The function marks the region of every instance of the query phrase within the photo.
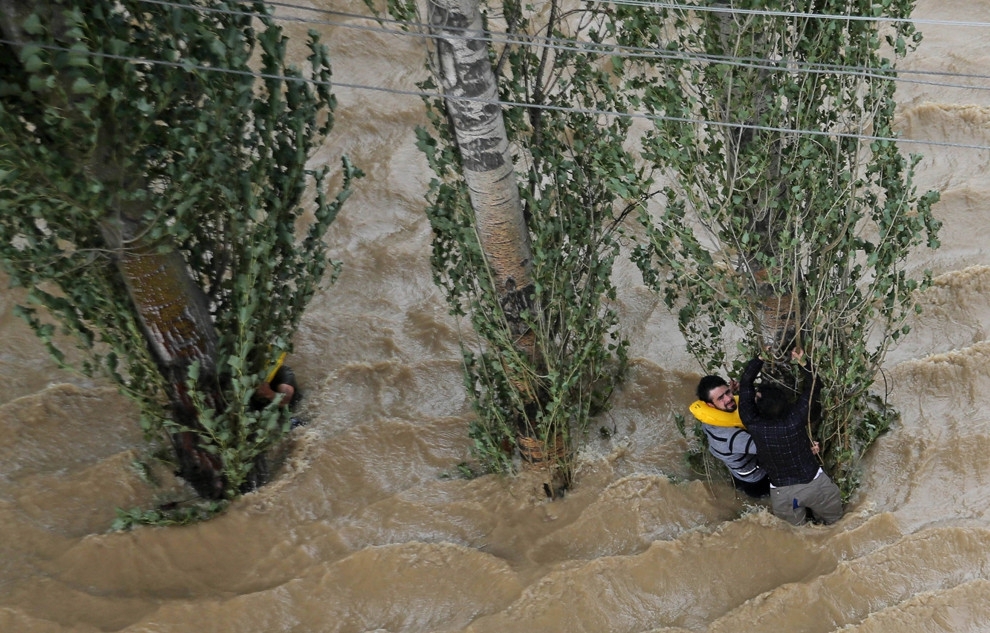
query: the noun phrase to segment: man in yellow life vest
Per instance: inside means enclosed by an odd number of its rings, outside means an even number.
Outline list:
[[[690,411],[701,424],[708,441],[709,449],[712,455],[724,463],[730,472],[734,486],[752,498],[769,497],[770,483],[757,458],[755,443],[740,419],[735,381],[728,383],[716,374],[702,377],[697,387],[698,400],[690,405]]]
[[[282,352],[265,379],[256,389],[256,394],[265,401],[272,401],[279,395],[283,396],[278,406],[288,406],[297,400],[296,386],[294,374],[291,369],[284,365],[284,359],[288,353]]]
[[[296,404],[301,400],[302,394],[297,385],[293,370],[284,364],[287,353],[283,352],[279,356],[274,365],[270,370],[264,382],[257,386],[251,402],[252,406],[259,410],[264,408],[271,402],[280,397],[279,406],[294,409]],[[291,423],[291,428],[295,428],[306,423],[299,416],[290,417]]]

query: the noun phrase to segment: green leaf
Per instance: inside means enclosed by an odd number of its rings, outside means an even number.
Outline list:
[[[72,84],[71,91],[75,94],[92,94],[94,91],[93,85],[89,81],[82,77],[78,77]]]
[[[42,70],[47,65],[40,52],[26,56],[23,59],[24,70],[29,73],[36,73]]]
[[[38,14],[36,13],[31,13],[21,25],[21,27],[27,34],[36,36],[44,34],[46,30]]]

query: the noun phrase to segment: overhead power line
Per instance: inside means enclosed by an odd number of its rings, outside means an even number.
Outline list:
[[[704,61],[740,65],[753,64],[752,68],[793,72],[859,73],[880,78],[888,78],[893,69],[862,66],[804,62],[800,60],[786,60],[786,66],[765,58],[711,55],[645,47],[636,47],[575,39],[540,36],[536,35],[523,37],[503,31],[489,30],[478,36],[474,30],[444,27],[449,32],[463,32],[465,39],[480,40],[493,44],[519,45],[575,52],[614,53],[621,57],[671,59],[681,61]],[[434,37],[429,31],[431,25],[420,22],[412,22],[277,1],[264,3],[272,6],[312,13],[396,25],[398,29],[357,25],[349,22],[311,19],[299,16],[272,14],[265,14],[278,21],[311,24],[418,38],[428,40]],[[139,0],[145,3],[184,9],[231,15],[261,17],[253,11],[234,11],[212,7],[198,7],[165,0]],[[897,69],[897,74],[913,74],[982,79],[990,79],[988,75],[907,69]],[[846,16],[807,14],[822,18],[841,18]],[[964,85],[949,87],[985,89],[981,87]],[[784,13],[761,12],[768,15],[792,15]],[[990,23],[970,23],[970,24],[990,27]],[[657,3],[647,3],[647,6],[662,6]],[[625,4],[620,1],[614,1],[609,4]],[[663,5],[685,7],[688,5]]]
[[[966,89],[986,90],[990,87],[905,79],[891,75],[894,69],[878,69],[825,64],[789,63],[785,66],[763,59],[724,56],[708,56],[647,48],[609,46],[598,43],[559,38],[529,37],[512,39],[510,34],[495,32],[502,40],[493,39],[491,32],[478,39],[507,44],[527,46],[544,46],[562,50],[605,53],[618,50],[625,57],[647,57],[734,65],[774,71],[843,74],[907,83]],[[894,138],[860,134],[806,129],[794,129],[750,124],[582,108],[499,101],[502,106],[536,108],[593,115],[637,118],[762,131],[781,132],[858,139],[871,142],[882,141],[975,149],[990,149],[986,145],[951,143],[898,137]],[[425,30],[429,26],[421,23],[409,23],[364,15],[302,6],[286,2],[267,2],[273,6],[342,17],[389,23],[403,27],[399,30],[355,25],[348,22],[335,22],[272,14],[265,16],[280,21],[294,21],[379,32],[395,35],[411,35],[429,39],[434,36],[425,32],[408,31],[404,27],[413,26]],[[156,64],[206,72],[225,72],[268,79],[322,83],[314,80],[255,72],[226,69],[218,67],[90,52],[91,55],[137,63]],[[337,88],[372,91],[425,98],[444,98],[442,94],[415,89],[397,89],[351,82],[334,81],[332,85]],[[246,17],[262,17],[254,11],[234,11],[218,7],[193,6],[164,0],[140,0],[146,3],[212,13],[222,13]],[[633,0],[614,0],[610,3],[692,10],[713,8],[656,2],[644,3]],[[990,79],[987,75],[896,70],[896,72],[958,77],[970,79]],[[808,14],[761,11],[747,11],[763,15],[795,17],[808,17]],[[852,16],[816,15],[812,16],[824,19],[844,19]],[[970,26],[990,26],[985,23],[971,23]],[[67,50],[59,47],[48,46],[52,50]],[[714,7],[720,11],[736,9]],[[485,99],[462,99],[485,102]],[[14,42],[0,40],[8,45]],[[937,23],[956,24],[942,21]]]
[[[701,5],[693,5],[652,0],[597,0],[596,4],[607,4],[619,6],[635,6],[689,12],[700,12],[723,13],[769,17],[781,17],[843,21],[866,21],[880,23],[899,23],[906,22],[938,26],[990,28],[990,22],[949,20],[943,20],[910,16],[903,18],[884,16],[859,16],[855,15],[794,12],[735,8],[717,4]],[[305,11],[355,17],[368,17],[368,16],[279,1],[266,1],[267,5],[280,6]],[[419,26],[428,27],[423,23],[410,23]],[[249,4],[251,0],[242,0],[242,4]],[[395,22],[399,20],[389,20]]]
[[[980,85],[908,78],[903,76],[928,76],[967,80],[990,80],[988,75],[912,69],[899,69],[806,62],[801,60],[771,60],[763,58],[712,55],[646,47],[635,47],[573,39],[538,36],[521,37],[503,31],[487,31],[479,36],[476,31],[446,27],[447,32],[463,31],[465,39],[480,40],[493,44],[526,46],[556,50],[617,56],[626,59],[661,59],[685,62],[703,62],[721,65],[774,72],[841,75],[890,80],[904,84],[961,89],[990,90],[990,84]],[[320,14],[397,25],[398,29],[358,25],[347,22],[313,19],[297,16],[270,14],[265,16],[281,22],[293,22],[420,38],[424,40],[432,39],[428,24],[410,22],[275,1],[265,3],[273,6]],[[164,0],[139,0],[146,3],[182,9],[239,16],[260,17],[255,11],[233,11],[216,7],[200,7]],[[847,16],[812,14],[793,14],[763,11],[757,13],[776,16],[811,15],[821,18],[842,18]],[[663,6],[687,9],[688,5],[647,3],[647,6]],[[610,4],[637,4],[633,2],[614,1]],[[971,25],[990,25],[985,23],[971,23]]]
[[[599,4],[607,4],[646,7],[684,11],[691,11],[772,17],[784,17],[806,19],[816,19],[846,21],[867,21],[881,23],[895,23],[910,22],[916,24],[986,28],[990,26],[988,22],[961,21],[908,17],[901,18],[886,16],[868,16],[778,11],[754,9],[745,9],[716,4],[715,3],[703,6],[659,1],[655,0],[601,0]]]
[[[582,114],[690,124],[742,130],[798,134],[823,137],[847,138],[870,142],[885,142],[980,150],[990,150],[990,145],[957,143],[900,137],[888,137],[848,132],[826,131],[815,129],[799,129],[724,121],[655,115],[639,112],[624,112],[587,108],[582,108],[468,97],[452,97],[430,91],[381,87],[349,82],[326,82],[309,78],[248,71],[164,60],[140,58],[101,52],[87,51],[90,56],[140,64],[157,65],[191,71],[226,73],[266,80],[299,81],[331,88],[345,88],[381,92],[397,95],[436,99],[450,99],[489,104],[498,104],[504,107],[516,107]],[[35,44],[44,49],[79,54],[83,52],[55,46]],[[0,44],[17,45],[13,41],[0,38]]]
[[[574,52],[593,52],[612,55],[628,59],[661,59],[690,62],[698,61],[737,67],[776,72],[823,73],[892,80],[904,84],[963,89],[990,90],[990,86],[907,78],[902,76],[926,76],[968,80],[990,80],[990,75],[918,69],[895,69],[807,62],[799,60],[770,60],[763,58],[711,55],[643,47],[635,47],[570,39],[539,36],[518,37],[503,31],[488,31],[480,37],[467,29],[447,28],[450,32],[463,31],[466,39],[483,40],[492,44],[516,45]],[[358,19],[396,25],[399,29],[358,25],[350,23],[275,14],[270,16],[279,21],[289,21],[426,39],[432,39],[428,24],[407,22],[327,9],[309,7],[283,2],[268,2],[268,5],[352,19]],[[141,0],[146,2],[174,6],[185,6],[163,0]],[[990,27],[990,23],[971,23],[972,26],[985,26]],[[774,15],[791,15],[767,12],[763,13]],[[844,16],[824,16],[815,14],[820,18]],[[416,27],[409,31],[403,27]]]

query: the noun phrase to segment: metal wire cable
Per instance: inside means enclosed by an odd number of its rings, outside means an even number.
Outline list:
[[[986,150],[988,146],[911,139],[902,137],[892,138],[858,134],[805,129],[782,128],[750,124],[610,111],[593,109],[499,101],[504,106],[539,108],[592,115],[619,116],[743,129],[851,138],[870,141],[889,141]],[[801,69],[799,64],[789,64],[785,67],[764,60],[736,57],[658,55],[656,49],[630,47],[614,47],[603,49],[629,51],[631,56],[638,55],[683,60],[740,65],[751,68],[792,72]],[[873,69],[821,64],[807,64],[803,71],[854,75],[907,83],[967,89],[986,90],[990,87],[929,81],[907,80],[887,74],[869,74]],[[178,62],[170,62],[92,52],[88,54],[138,63],[158,64],[210,72],[227,72],[267,79],[321,83],[310,79],[228,69]],[[539,45],[566,50],[587,52],[600,44],[557,38],[503,39],[501,43],[525,45]],[[399,89],[337,81],[332,84],[338,88],[376,91],[425,98],[444,98],[440,93],[408,89]],[[432,39],[430,34],[329,22],[266,14],[270,18],[283,21],[291,20],[381,32],[394,35],[411,35]],[[217,7],[199,7],[162,0],[140,0],[145,3],[213,13],[222,13],[246,17],[260,17],[255,11],[240,12]],[[305,7],[286,2],[269,2],[268,5],[360,19],[376,20],[371,16]],[[610,4],[624,4],[697,10],[694,6],[652,2],[639,3],[634,0],[613,0]],[[983,75],[940,73],[930,73],[977,79],[990,79]],[[802,16],[806,14],[786,14],[779,12],[755,11],[763,15]],[[410,24],[396,20],[384,21],[405,26]],[[487,100],[460,97],[465,100],[488,102]],[[497,42],[488,35],[480,39]],[[45,46],[54,50],[67,50],[52,46]],[[817,17],[848,17],[848,16],[818,16]],[[983,22],[971,24],[983,26]],[[421,27],[426,24],[411,24]],[[566,46],[558,42],[567,42]],[[14,42],[0,41],[9,44]]]
[[[609,4],[629,6],[634,6],[717,13],[725,13],[771,17],[787,17],[807,19],[828,19],[844,21],[867,21],[893,23],[909,22],[917,24],[986,28],[990,27],[990,23],[982,22],[943,20],[910,17],[900,18],[881,16],[862,16],[838,14],[828,14],[761,10],[757,9],[744,9],[725,6],[717,6],[709,5],[705,6],[643,0],[596,0],[602,4]]]
[[[592,108],[578,108],[545,104],[539,105],[521,102],[460,96],[454,97],[431,91],[392,88],[347,82],[325,82],[314,79],[240,70],[180,62],[142,58],[99,52],[88,51],[83,54],[102,58],[141,64],[158,65],[191,71],[214,72],[226,73],[257,78],[287,81],[301,81],[330,88],[344,88],[382,92],[396,95],[435,99],[451,99],[488,104],[497,104],[503,107],[520,107],[590,115],[626,118],[710,126],[732,129],[784,133],[825,137],[848,138],[871,142],[887,142],[963,149],[990,150],[990,145],[938,141],[900,137],[888,137],[847,132],[789,128],[723,121],[654,115],[640,112],[627,112],[611,111]],[[83,52],[51,45],[36,45],[44,49],[79,54]],[[0,38],[1,44],[16,45],[13,41]]]
[[[797,60],[778,61],[751,57],[708,55],[644,47],[635,47],[583,41],[575,39],[535,36],[523,38],[513,37],[511,33],[490,30],[480,37],[467,29],[447,28],[451,32],[463,31],[465,39],[486,41],[491,44],[517,45],[573,52],[608,54],[630,59],[661,59],[677,61],[698,61],[757,70],[797,73],[844,75],[889,80],[904,84],[985,91],[990,89],[990,85],[979,85],[907,78],[902,75],[930,76],[970,80],[990,80],[990,75],[915,69],[893,69],[808,62]],[[302,6],[284,2],[268,2],[269,5],[320,13],[352,19],[374,20],[379,22],[400,25],[399,30],[380,27],[363,26],[347,23],[272,14],[273,19],[284,22],[289,21],[421,38],[426,40],[433,39],[433,34],[421,31],[405,31],[401,26],[412,26],[426,30],[430,26],[424,23],[412,23],[358,14]],[[162,0],[140,0],[149,3],[186,8],[188,6]],[[215,11],[242,14],[219,9],[211,9]],[[983,23],[970,23],[974,25],[989,26]]]
[[[644,0],[586,0],[590,4],[607,4],[621,6],[638,6],[650,8],[717,13],[726,13],[767,17],[785,17],[846,21],[869,21],[881,23],[896,23],[907,22],[940,26],[957,26],[981,28],[990,28],[990,22],[961,21],[911,17],[897,18],[882,16],[861,16],[841,14],[832,14],[793,12],[735,8],[726,6],[682,4],[667,2]],[[309,11],[353,17],[368,17],[362,15],[280,1],[266,1],[265,4]],[[428,27],[426,23],[411,23],[417,26]],[[246,4],[251,0],[236,0]]]

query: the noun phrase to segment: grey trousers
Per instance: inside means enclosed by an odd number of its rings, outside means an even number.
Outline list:
[[[807,511],[810,510],[815,520],[827,524],[835,523],[843,514],[840,489],[825,473],[821,472],[816,478],[807,483],[771,488],[770,492],[772,509],[774,515],[796,526],[803,525],[808,520]]]

